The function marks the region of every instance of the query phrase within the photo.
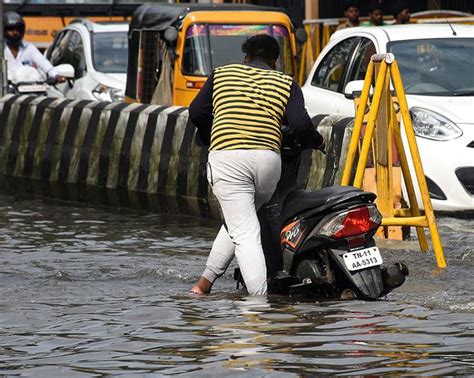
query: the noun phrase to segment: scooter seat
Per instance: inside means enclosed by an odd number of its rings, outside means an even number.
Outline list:
[[[350,186],[335,186],[333,187],[327,187],[316,190],[297,190],[290,193],[287,198],[283,206],[282,216],[285,220],[300,214],[305,211],[312,209],[321,208],[322,211],[337,204],[358,198],[364,202],[372,202],[377,196],[373,193],[364,191],[358,188]]]

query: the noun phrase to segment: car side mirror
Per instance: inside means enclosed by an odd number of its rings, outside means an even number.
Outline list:
[[[364,83],[364,80],[355,80],[347,83],[343,91],[345,98],[350,99],[354,99],[355,97],[359,97],[362,91]],[[372,86],[371,88],[371,94],[372,92]]]
[[[298,28],[295,33],[295,37],[298,43],[304,44],[307,41],[308,37],[305,29],[303,28]]]
[[[69,79],[73,79],[75,76],[75,72],[74,67],[70,64],[61,64],[57,66],[55,66],[55,67],[59,75]]]

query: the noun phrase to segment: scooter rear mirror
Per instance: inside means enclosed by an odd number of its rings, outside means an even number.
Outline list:
[[[75,72],[74,67],[70,64],[61,64],[55,67],[59,75],[69,79],[73,79],[75,76]]]

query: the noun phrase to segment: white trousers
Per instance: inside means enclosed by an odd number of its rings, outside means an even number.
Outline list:
[[[257,216],[257,210],[270,199],[274,192],[281,175],[281,159],[278,153],[268,150],[224,150],[224,151],[210,151],[207,169],[208,180],[221,207],[226,227],[222,226],[214,242],[202,276],[211,282],[224,273],[235,255],[248,291],[250,295],[263,295],[267,293],[267,277],[265,260],[261,243],[260,226]]]

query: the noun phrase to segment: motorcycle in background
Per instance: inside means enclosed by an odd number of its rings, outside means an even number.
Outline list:
[[[37,68],[27,65],[25,65],[18,69],[12,72],[8,71],[8,93],[15,94],[23,94],[56,97],[64,97],[62,92],[55,88],[56,83],[55,79],[48,78],[46,73]],[[69,81],[74,78],[74,68],[69,64],[62,64],[55,67],[57,68],[58,73]]]

